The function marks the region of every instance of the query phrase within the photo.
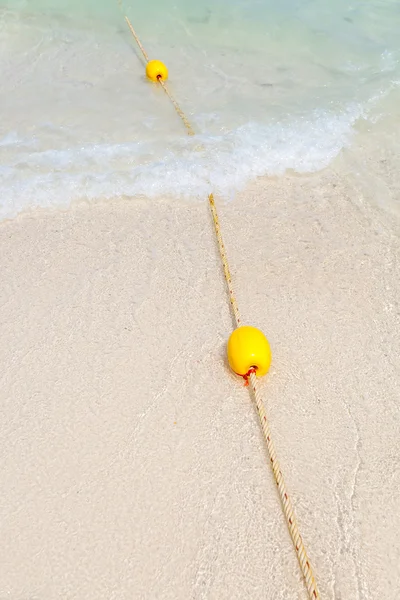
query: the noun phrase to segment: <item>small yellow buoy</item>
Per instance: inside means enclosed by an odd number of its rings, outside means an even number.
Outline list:
[[[227,349],[229,365],[235,373],[243,377],[248,376],[252,369],[254,369],[257,377],[262,377],[268,372],[271,362],[271,351],[269,343],[266,337],[259,329],[249,326],[243,326],[234,330],[229,339]]]
[[[164,63],[160,61],[156,60],[152,60],[147,63],[146,68],[146,74],[149,79],[155,82],[159,80],[166,80],[168,77],[168,70]]]

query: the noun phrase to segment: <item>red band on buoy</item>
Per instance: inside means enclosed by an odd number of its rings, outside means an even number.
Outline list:
[[[249,370],[246,374],[242,375],[238,374],[239,376],[243,378],[245,382],[244,385],[246,387],[250,386],[249,385],[249,379],[251,374],[254,373],[255,375],[256,371],[256,368],[253,367],[249,369]]]

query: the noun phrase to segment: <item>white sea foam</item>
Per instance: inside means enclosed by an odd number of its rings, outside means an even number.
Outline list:
[[[241,190],[250,179],[263,175],[279,175],[290,169],[302,173],[316,171],[326,166],[351,139],[355,122],[362,114],[361,107],[353,106],[341,115],[317,112],[311,118],[265,126],[255,123],[249,123],[223,135],[200,135],[195,138],[177,137],[171,146],[154,148],[153,143],[89,144],[59,149],[35,150],[35,139],[22,140],[15,134],[9,134],[8,139],[0,140],[1,148],[9,155],[9,164],[0,168],[3,204],[0,210],[0,217],[11,217],[28,206],[66,205],[76,198],[89,199],[144,195],[150,197],[166,195],[187,199],[203,197],[211,190],[227,198],[235,190]]]

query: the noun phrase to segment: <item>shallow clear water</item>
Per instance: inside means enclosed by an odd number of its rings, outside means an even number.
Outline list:
[[[120,11],[117,1],[0,0],[0,67],[2,72],[0,142],[1,216],[11,216],[29,205],[65,205],[77,198],[171,194],[184,198],[203,197],[210,189],[227,197],[257,175],[280,174],[289,169],[302,173],[320,170],[329,164],[343,147],[352,144],[363,123],[379,119],[400,82],[400,5],[399,0],[375,0],[349,3],[342,0],[206,0],[150,0],[146,3],[128,0]],[[199,134],[190,139],[160,87],[145,80],[143,62],[122,16],[127,13],[151,57],[166,61],[170,71],[170,88]]]

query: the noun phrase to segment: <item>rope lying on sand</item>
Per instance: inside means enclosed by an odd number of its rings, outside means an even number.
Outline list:
[[[269,455],[272,470],[279,492],[282,508],[308,592],[310,600],[320,600],[320,596],[310,563],[298,528],[292,504],[287,491],[272,439],[268,420],[257,377],[254,368],[250,370],[249,377],[262,429]],[[225,248],[213,195],[211,193],[208,197],[225,278],[227,284],[231,306],[237,327],[241,327],[242,323],[235,297]],[[184,124],[189,135],[194,135],[194,131],[184,113],[169,91],[161,76],[156,78],[162,86]],[[148,64],[150,60],[128,17],[124,17],[136,42]],[[121,8],[121,2],[117,1]]]
[[[274,444],[271,437],[270,427],[260,389],[259,382],[253,369],[249,377],[261,425],[268,451],[272,470],[278,489],[285,518],[296,552],[310,599],[313,600],[320,599],[320,597],[311,566],[300,534],[298,528],[292,504],[289,496],[287,492],[282,472],[278,461]],[[214,226],[224,270],[225,279],[228,287],[230,300],[237,327],[240,327],[242,322],[235,298],[228,262],[220,228],[219,221],[212,193],[209,197]]]

